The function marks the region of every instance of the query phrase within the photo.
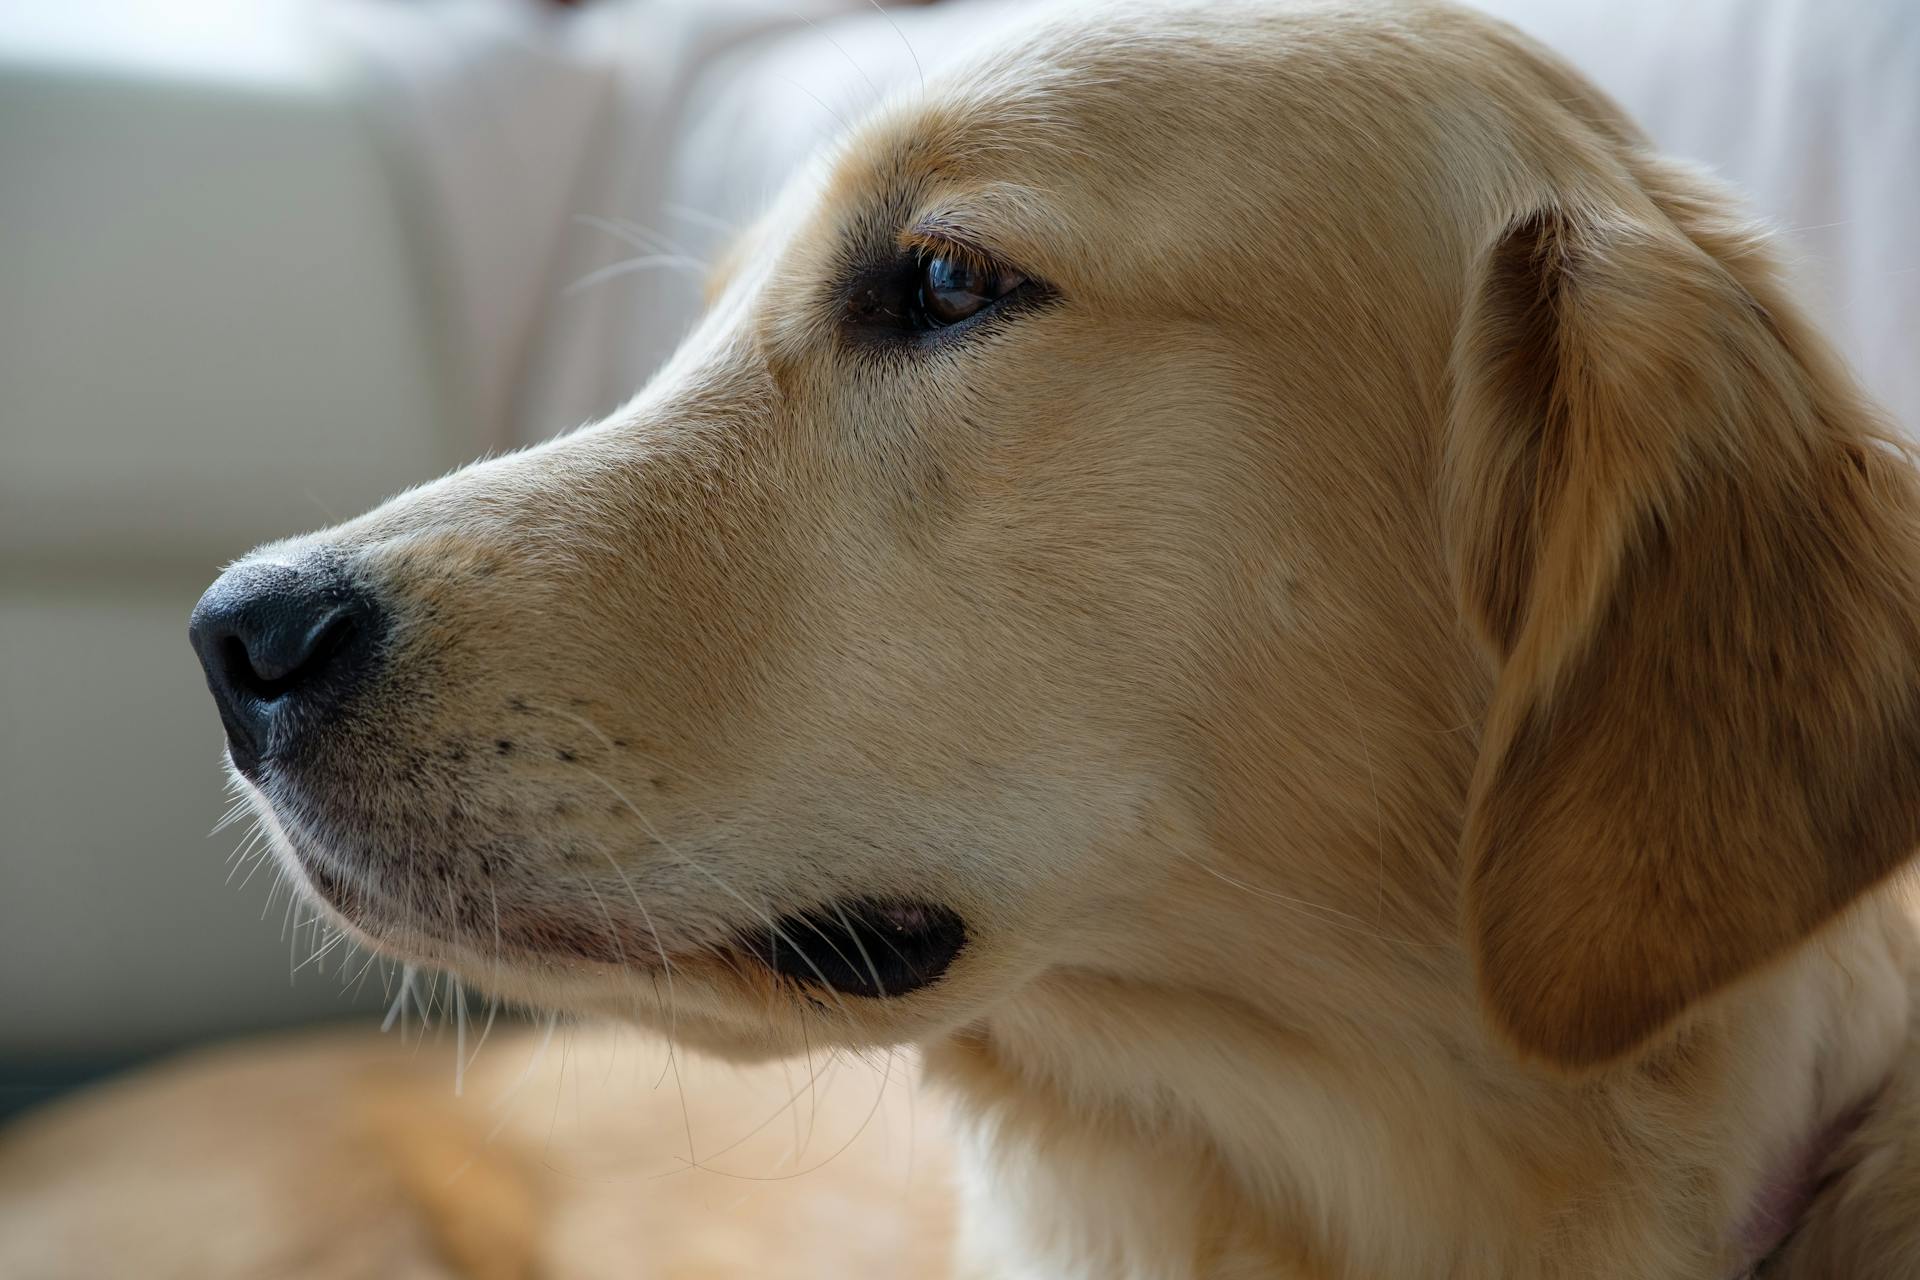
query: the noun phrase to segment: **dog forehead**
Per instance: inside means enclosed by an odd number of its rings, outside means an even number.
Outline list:
[[[813,206],[840,219],[942,214],[951,202],[1020,248],[1137,246],[1145,258],[1181,250],[1213,255],[1295,225],[1337,235],[1373,224],[1416,222],[1462,191],[1503,189],[1514,138],[1540,100],[1533,50],[1498,23],[1451,6],[1415,3],[1227,3],[1049,7],[1018,33],[1003,36],[887,104],[851,133],[820,173]]]
[[[894,245],[955,238],[1049,284],[1099,318],[1161,314],[1252,327],[1272,324],[1276,308],[1336,319],[1354,279],[1390,280],[1409,305],[1440,313],[1453,305],[1468,263],[1512,209],[1531,204],[1548,174],[1587,174],[1609,164],[1591,128],[1606,118],[1558,63],[1501,23],[1451,5],[1342,3],[1123,4],[1041,11],[1023,31],[1005,32],[884,104],[791,183],[746,256],[763,271],[735,272],[761,350],[801,357],[827,341],[837,287]]]
[[[1063,150],[1094,153],[1103,167],[1127,171],[1126,154],[1197,142],[1243,151],[1255,145],[1285,146],[1311,132],[1342,139],[1379,138],[1368,126],[1378,119],[1427,113],[1469,95],[1514,88],[1514,73],[1541,52],[1503,23],[1455,5],[1402,0],[1393,3],[1250,0],[1118,0],[1111,4],[1068,3],[1036,6],[1027,24],[954,56],[945,72],[920,81],[872,122],[904,151],[954,167],[1032,154],[1042,169]]]

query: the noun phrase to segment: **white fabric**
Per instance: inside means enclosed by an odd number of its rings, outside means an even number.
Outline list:
[[[1626,105],[1663,148],[1714,167],[1746,192],[1754,210],[1782,228],[1802,292],[1869,387],[1910,433],[1920,433],[1920,6],[1904,0],[1586,0],[1480,0],[1481,5],[1562,52]],[[660,139],[651,109],[615,107],[601,152],[608,176],[582,190],[590,213],[652,229],[697,256],[712,254],[725,237],[714,228],[745,225],[802,161],[887,90],[912,82],[918,62],[929,74],[1031,11],[1029,4],[949,0],[929,8],[892,10],[891,22],[869,10],[761,39],[687,73],[671,140]],[[523,430],[536,436],[608,412],[640,385],[686,329],[700,302],[699,278],[663,264],[595,284],[584,297],[559,294],[617,256],[614,244],[593,252],[577,232],[543,334],[536,383],[524,405]],[[652,172],[665,145],[669,156],[665,173]]]
[[[597,298],[570,305],[566,271],[581,242],[627,250],[593,212],[648,204],[679,126],[679,109],[688,80],[733,44],[773,31],[796,29],[862,0],[629,0],[573,12],[520,0],[451,0],[416,6],[358,0],[326,11],[330,27],[351,55],[356,87],[391,155],[397,192],[412,213],[422,251],[434,269],[435,301],[455,404],[489,446],[513,442],[544,378],[538,353],[570,370],[579,364],[553,333],[584,313],[587,332],[572,332],[587,352],[615,336],[595,316]],[[591,414],[549,408],[542,415],[553,426],[573,425]]]
[[[12,557],[191,559],[209,565],[252,542],[338,518],[511,438],[510,400],[522,349],[607,78],[606,62],[574,56],[562,39],[574,27],[521,0],[414,6],[293,0],[66,0],[0,6],[0,554]]]
[[[1920,4],[1906,0],[1473,0],[1478,6],[1513,23],[1567,57],[1626,107],[1664,150],[1711,166],[1745,193],[1752,208],[1782,230],[1801,293],[1868,387],[1913,437],[1920,438]]]
[[[968,26],[965,3],[877,11],[865,0],[814,0],[808,13],[791,0],[716,0],[696,7],[634,6],[602,15],[590,38],[617,63],[616,84],[592,163],[583,176],[559,269],[546,295],[537,351],[521,396],[522,433],[534,438],[605,415],[631,396],[679,342],[701,306],[706,263],[737,228],[755,216],[806,157],[874,102],[881,90],[916,76],[915,57],[932,67],[950,43],[934,36]]]
[[[515,402],[530,340],[579,178],[612,89],[614,60],[565,11],[519,0],[462,0],[456,3],[397,5],[387,0],[353,0],[320,10],[350,72],[343,90],[360,103],[386,156],[398,206],[406,211],[430,295],[451,409],[485,448],[508,444],[516,435]]]
[[[522,429],[532,438],[604,415],[629,398],[681,340],[701,307],[705,272],[699,267],[765,208],[793,172],[893,90],[934,74],[1033,10],[1031,0],[961,0],[881,11],[855,0],[846,16],[798,22],[771,17],[756,30],[736,30],[728,42],[708,38],[665,86],[645,57],[630,51],[621,76],[627,92],[612,106],[600,151],[606,167],[581,189],[581,215],[554,286],[536,368],[523,402]],[[609,274],[623,259],[654,259],[622,274]],[[764,6],[770,15],[790,14],[789,5],[777,0]]]

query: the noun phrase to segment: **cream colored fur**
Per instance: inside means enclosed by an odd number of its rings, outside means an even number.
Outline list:
[[[959,1275],[985,1279],[1723,1280],[1744,1262],[1753,1207],[1821,1128],[1865,1101],[1874,1109],[1772,1276],[1894,1278],[1920,1273],[1915,924],[1889,881],[1917,834],[1915,504],[1910,474],[1774,278],[1767,247],[1713,182],[1652,154],[1636,129],[1564,66],[1496,24],[1438,4],[1300,3],[1105,7],[1056,20],[877,114],[792,190],[741,245],[706,322],[647,391],[604,424],[414,491],[358,521],[256,554],[285,560],[327,546],[390,596],[403,620],[377,710],[338,729],[353,783],[325,796],[265,787],[285,857],[367,942],[529,1002],[642,1021],[690,1047],[751,1059],[821,1046],[919,1045],[961,1133]],[[766,915],[860,894],[941,900],[966,916],[971,942],[940,984],[893,1000],[808,997],[727,946]],[[921,349],[876,348],[848,331],[840,279],[853,260],[952,237],[1050,286],[1052,299]]]

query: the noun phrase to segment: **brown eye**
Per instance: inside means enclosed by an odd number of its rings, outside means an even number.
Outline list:
[[[918,303],[929,327],[944,327],[965,320],[1025,283],[1024,276],[957,257],[935,256],[926,259],[921,266]]]

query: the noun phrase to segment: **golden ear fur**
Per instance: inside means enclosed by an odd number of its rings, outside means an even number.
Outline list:
[[[1633,207],[1549,207],[1517,219],[1490,245],[1478,270],[1455,355],[1455,401],[1446,454],[1446,510],[1456,581],[1499,673],[1464,833],[1465,925],[1489,1016],[1525,1052],[1571,1068],[1606,1063],[1637,1049],[1694,1003],[1786,952],[1901,865],[1920,838],[1920,508],[1910,467],[1779,288],[1762,242],[1724,215],[1720,195],[1686,172],[1647,161]]]

